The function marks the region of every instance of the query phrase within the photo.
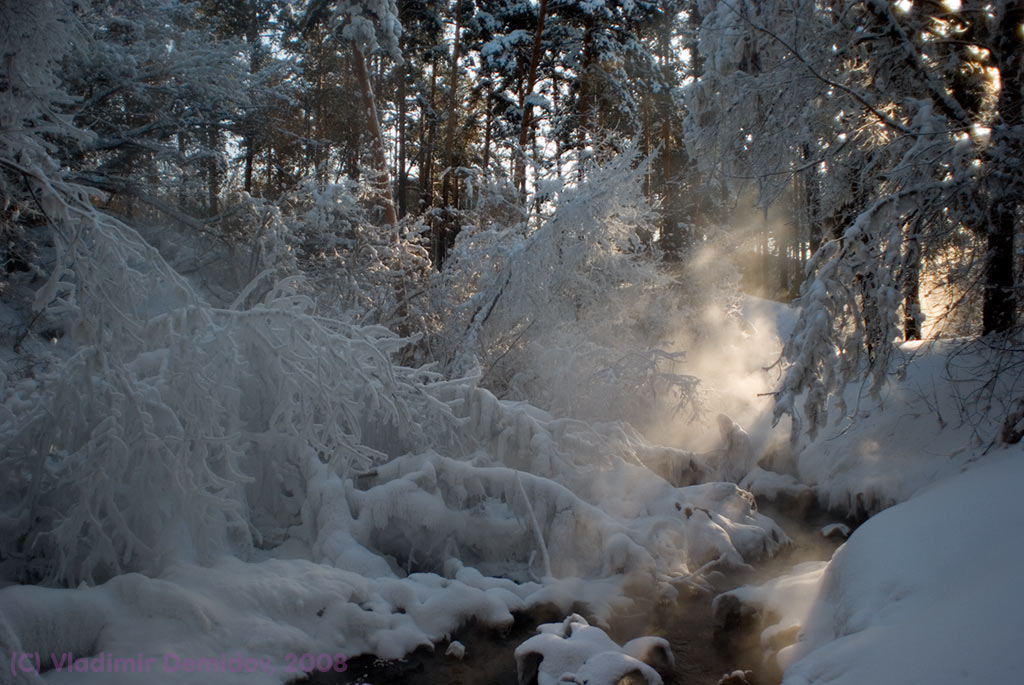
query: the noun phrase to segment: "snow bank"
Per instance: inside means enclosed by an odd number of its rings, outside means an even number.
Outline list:
[[[1024,634],[1024,595],[1018,589],[1024,566],[1024,546],[1019,544],[1024,515],[1019,505],[1019,484],[1024,478],[1024,449],[1007,449],[875,516],[858,529],[827,564],[803,564],[791,574],[757,587],[745,587],[729,593],[773,619],[760,638],[766,657],[785,669],[783,685],[928,682],[934,684],[1017,682],[1024,671],[1024,654],[1019,647]]]
[[[811,438],[800,434],[795,445],[788,440],[787,419],[773,430],[771,392],[777,388],[777,369],[765,369],[778,359],[777,333],[784,336],[792,327],[796,311],[783,305],[745,296],[741,301],[741,320],[751,322],[749,332],[718,341],[712,347],[695,345],[692,370],[710,390],[707,405],[726,413],[734,422],[720,418],[713,449],[693,455],[694,469],[704,478],[732,481],[761,498],[810,501],[815,495],[822,507],[858,520],[908,499],[927,485],[952,475],[997,442],[1005,417],[1012,415],[1021,392],[1020,369],[1024,363],[1021,351],[992,348],[985,341],[949,340],[897,344],[893,354],[894,366],[874,398],[867,383],[850,383],[829,405],[830,423]],[[678,432],[660,437],[678,442],[682,437]]]
[[[970,346],[958,341],[926,343],[908,343],[900,346],[900,368],[884,383],[878,401],[868,396],[867,388],[854,384],[844,389],[842,405],[835,408],[837,423],[802,448],[795,463],[799,480],[814,487],[822,506],[860,518],[906,500],[927,485],[955,473],[993,442],[1010,401],[1020,394],[1013,391],[1018,374],[1011,369],[1020,356],[991,350],[980,343]],[[1011,367],[1010,373],[1000,372],[1001,367]]]

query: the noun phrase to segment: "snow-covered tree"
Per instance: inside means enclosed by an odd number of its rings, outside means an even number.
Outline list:
[[[156,210],[161,218],[168,216],[194,228],[202,226],[201,220],[221,214],[221,197],[226,185],[227,155],[224,143],[229,132],[239,129],[258,78],[238,56],[242,49],[240,42],[219,37],[195,5],[177,0],[105,0],[86,4],[79,13],[83,27],[89,32],[88,40],[80,43],[77,57],[66,61],[64,77],[67,89],[81,99],[74,111],[76,124],[97,134],[93,144],[64,152],[64,163],[77,170],[81,180],[111,193],[120,210],[131,215]]]
[[[538,230],[526,234],[500,224],[464,230],[454,248],[448,268],[441,275],[448,301],[440,318],[445,322],[447,355],[454,373],[481,373],[483,383],[504,397],[526,398],[559,415],[605,419],[622,418],[643,425],[664,397],[677,393],[681,404],[693,401],[698,379],[678,373],[678,355],[666,351],[671,336],[692,311],[686,294],[697,278],[677,284],[642,237],[657,216],[644,195],[645,166],[636,164],[634,150],[593,171],[584,183],[560,191],[556,209]],[[702,293],[709,298],[723,297],[723,292],[708,286]]]
[[[775,3],[743,2],[701,3],[702,24],[698,42],[705,73],[687,89],[688,137],[694,156],[723,183],[738,190],[736,179],[756,179],[762,204],[772,203],[795,176],[813,189],[813,216],[823,242],[808,265],[809,279],[800,290],[801,318],[783,354],[790,364],[778,395],[777,413],[796,413],[795,400],[804,391],[807,427],[813,432],[826,420],[825,402],[846,380],[869,371],[877,391],[889,366],[893,340],[916,328],[919,284],[925,268],[953,269],[983,281],[981,332],[1006,332],[1014,326],[1016,311],[1012,244],[1024,186],[1016,160],[1020,154],[1022,60],[1013,33],[1023,17],[1017,3],[893,3],[880,0],[820,3],[793,0]]]
[[[86,189],[70,185],[56,155],[58,150],[92,143],[93,136],[73,125],[70,111],[76,100],[63,88],[61,60],[83,42],[84,28],[65,2],[58,0],[37,3],[5,3],[0,14],[0,43],[5,66],[0,76],[0,184],[0,224],[7,275],[20,265],[28,269],[34,260],[32,245],[36,238],[34,227],[48,220],[48,215],[56,219],[62,218],[59,198],[67,194],[83,195]]]

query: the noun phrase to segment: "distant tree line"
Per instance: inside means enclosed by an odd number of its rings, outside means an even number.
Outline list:
[[[421,216],[430,226],[429,250],[439,268],[460,227],[456,212],[470,208],[486,184],[502,184],[532,198],[548,179],[582,180],[590,164],[601,162],[633,142],[649,157],[645,190],[660,209],[661,222],[647,236],[675,255],[693,241],[699,205],[693,167],[683,148],[681,87],[691,73],[684,48],[695,37],[682,0],[595,3],[493,0],[341,2],[330,0],[90,0],[65,3],[80,20],[74,32],[52,38],[75,42],[63,61],[67,92],[76,99],[62,110],[78,127],[96,133],[92,142],[59,150],[58,157],[78,181],[109,193],[109,207],[139,220],[147,213],[194,227],[226,228],[239,192],[276,202],[309,181],[321,186],[350,179],[375,191],[382,223]]]
[[[463,227],[492,220],[481,212],[505,212],[500,221],[524,226],[557,201],[557,188],[579,183],[622,150],[635,149],[657,218],[635,238],[653,253],[679,262],[712,237],[731,247],[749,289],[781,299],[798,296],[803,315],[785,355],[791,366],[778,398],[783,412],[801,392],[818,402],[852,375],[869,368],[880,383],[895,341],[931,333],[1003,335],[1018,328],[1022,262],[1019,238],[1024,192],[1024,4],[1007,0],[600,0],[41,0],[34,10],[6,2],[0,15],[5,65],[0,74],[5,131],[0,149],[0,227],[7,270],[32,267],[32,227],[47,223],[39,178],[102,191],[91,202],[136,224],[169,224],[230,241],[251,235],[253,203],[285,211],[305,189],[345,184],[358,190],[364,221],[399,240],[417,240],[430,269],[443,270]]]

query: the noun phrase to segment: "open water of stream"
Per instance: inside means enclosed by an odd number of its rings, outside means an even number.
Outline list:
[[[502,631],[470,624],[452,636],[467,648],[462,661],[444,655],[444,644],[435,651],[420,649],[399,660],[383,660],[370,656],[352,658],[344,673],[313,673],[308,683],[315,685],[518,685],[513,653],[516,647],[534,634],[537,624],[562,620],[564,616],[551,611],[537,610],[517,617],[513,626]],[[713,593],[681,593],[675,604],[640,607],[632,615],[619,617],[612,625],[609,634],[620,644],[639,635],[658,635],[669,641],[675,657],[675,672],[665,675],[665,685],[716,685],[722,676],[735,670],[757,667],[750,655],[727,649],[716,643],[712,610]],[[792,545],[775,557],[757,564],[752,572],[735,572],[714,577],[715,592],[722,592],[744,584],[759,583],[787,572],[794,565],[805,561],[829,559],[841,540],[822,538],[820,528],[838,519],[814,507],[780,507],[758,502],[760,511],[776,520],[793,541]],[[756,685],[771,685],[762,677]]]

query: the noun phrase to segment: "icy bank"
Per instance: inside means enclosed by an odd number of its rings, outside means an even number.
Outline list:
[[[1019,588],[1024,572],[1024,547],[1021,543],[1024,518],[1018,485],[1024,480],[1024,450],[1018,447],[999,451],[960,474],[937,483],[906,502],[882,512],[860,527],[827,564],[805,564],[794,569],[794,573],[758,587],[745,587],[729,593],[775,619],[760,635],[765,657],[784,669],[784,685],[823,683],[838,685],[929,683],[933,685],[1016,682],[1024,670],[1024,595]]]

